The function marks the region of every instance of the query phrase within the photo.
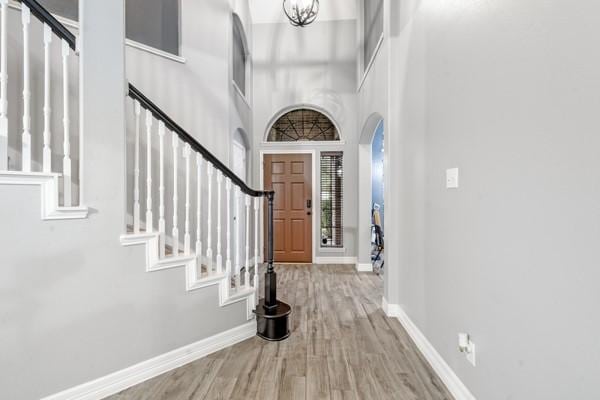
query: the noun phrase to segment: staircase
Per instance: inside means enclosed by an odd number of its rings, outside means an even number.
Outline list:
[[[132,195],[130,209],[132,218],[126,233],[121,236],[121,243],[126,246],[146,245],[146,271],[154,272],[172,268],[184,268],[186,277],[186,290],[191,291],[214,285],[219,286],[219,301],[222,306],[246,300],[249,320],[258,301],[259,276],[258,271],[260,222],[260,212],[263,199],[269,193],[251,189],[238,177],[134,86],[129,84],[129,92],[132,121],[128,136],[133,162],[127,176]]]
[[[192,291],[218,285],[219,303],[221,307],[246,300],[248,320],[258,315],[258,333],[269,340],[280,340],[288,336],[287,318],[290,307],[276,300],[276,278],[273,268],[273,192],[253,190],[138,89],[129,83],[127,106],[130,116],[125,134],[128,160],[125,172],[127,189],[127,215],[120,241],[123,246],[145,246],[145,270],[150,273],[179,268],[185,275],[185,290]],[[0,185],[39,185],[41,194],[41,218],[46,219],[85,219],[89,214],[82,195],[83,133],[73,122],[73,104],[80,104],[77,91],[70,76],[80,63],[77,48],[77,38],[35,0],[20,0],[20,8],[6,0],[0,0]],[[263,222],[266,220],[268,268],[265,277],[265,299],[259,303],[259,248]],[[23,72],[22,81],[14,80],[22,89],[22,108],[9,102],[8,70],[12,59]],[[43,56],[43,72],[33,69],[30,57],[33,50],[30,32],[42,32]],[[22,43],[16,44],[15,34],[7,30],[8,14],[20,15]],[[53,69],[57,57],[51,45],[55,39],[60,43],[60,74]],[[32,73],[42,76],[43,89],[32,94]],[[71,150],[74,140],[80,149],[78,162],[73,163]],[[58,87],[63,101],[52,104]],[[262,215],[266,205],[267,215]],[[20,58],[17,50],[22,47]]]

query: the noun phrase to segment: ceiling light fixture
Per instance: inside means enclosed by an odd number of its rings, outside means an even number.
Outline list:
[[[283,9],[292,26],[302,27],[306,26],[314,22],[319,11],[319,0],[283,0]]]

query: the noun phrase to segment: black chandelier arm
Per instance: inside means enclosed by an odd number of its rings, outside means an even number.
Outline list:
[[[283,10],[286,16],[292,25],[298,27],[303,27],[308,25],[315,21],[317,15],[319,11],[319,0],[312,0],[310,7],[311,8],[305,7],[302,8],[302,12],[301,13],[297,4],[295,7],[290,7],[290,11],[294,11],[295,9],[295,14],[292,12],[291,16],[286,7],[288,0],[283,0]]]

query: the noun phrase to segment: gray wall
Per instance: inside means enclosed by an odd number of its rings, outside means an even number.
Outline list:
[[[232,83],[231,65],[232,35],[232,12],[238,13],[247,35],[251,38],[252,28],[247,2],[233,1],[229,4],[220,0],[205,1],[183,0],[181,4],[182,10],[182,56],[186,62],[179,62],[130,46],[126,46],[127,79],[141,90],[199,142],[226,164],[231,165],[231,154],[233,135],[239,128],[249,136],[252,131],[251,121],[252,111],[250,102],[239,95]],[[132,103],[127,101],[128,163],[127,169],[129,183],[127,197],[128,220],[132,221],[133,207],[133,196],[134,124]],[[173,208],[171,203],[173,182],[172,174],[165,174],[166,200],[166,230],[171,233]],[[179,199],[184,199],[184,180],[185,167],[183,159],[179,156]],[[172,166],[171,134],[167,133],[165,140],[165,165]],[[196,205],[196,181],[194,173],[191,182],[191,204]],[[216,175],[213,179],[213,216],[217,213]],[[154,132],[153,145],[153,157],[156,161],[159,156],[158,138]],[[180,203],[179,208],[180,232],[185,219],[185,210]],[[141,154],[141,169],[142,183],[146,173],[145,154]],[[223,255],[225,252],[226,232],[223,228],[222,233]],[[158,163],[154,163],[153,177],[159,177]],[[202,226],[203,243],[206,244],[207,228]],[[190,231],[196,232],[195,218],[191,219]],[[158,185],[154,186],[153,198],[158,199]],[[154,214],[158,216],[158,202],[154,201]],[[216,229],[212,229],[213,244],[216,244]],[[225,208],[222,213],[222,225],[226,225]],[[203,195],[206,199],[207,186],[204,178]],[[139,195],[145,199],[145,189],[143,184]],[[203,200],[202,213],[206,211],[207,201]],[[146,139],[142,136],[142,150]],[[255,246],[250,238],[251,250]],[[248,162],[252,163],[251,151]],[[190,164],[195,166],[195,157]],[[180,142],[179,155],[183,147]],[[154,131],[158,128],[155,120]]]
[[[399,124],[386,124],[386,153],[389,135],[397,169],[393,181],[403,200],[392,217],[387,208],[386,223],[394,223],[402,233],[388,245],[401,247],[402,256],[393,260],[401,266],[395,285],[399,303],[478,399],[552,400],[600,398],[598,330],[600,319],[597,309],[600,253],[598,249],[600,214],[599,158],[600,54],[597,37],[600,2],[589,0],[566,3],[558,0],[450,2],[444,0],[404,1],[399,9],[391,8],[390,54],[395,54],[390,108]],[[473,368],[457,350],[457,332],[469,332],[478,348],[478,366]],[[445,169],[460,167],[460,189],[445,190]]]
[[[85,199],[92,212],[88,220],[43,222],[39,218],[40,200],[39,188],[0,186],[2,265],[0,269],[0,342],[2,346],[0,369],[0,398],[20,400],[40,398],[108,374],[239,325],[247,320],[245,303],[219,308],[217,287],[213,287],[189,293],[185,291],[185,275],[182,269],[145,273],[145,252],[143,247],[123,248],[119,242],[119,235],[123,233],[126,216],[124,109],[123,105],[125,92],[123,0],[102,1],[84,1],[83,49],[85,101]],[[226,157],[229,149],[215,132],[228,132],[227,86],[226,71],[227,56],[212,58],[210,51],[220,54],[224,44],[207,42],[198,45],[202,50],[188,50],[189,58],[202,60],[207,67],[205,81],[169,87],[176,74],[162,75],[151,84],[138,80],[142,87],[156,95],[160,91],[204,99],[204,102],[190,103],[184,98],[170,106],[185,123],[203,121],[202,138],[220,156]],[[203,2],[206,7],[200,15],[214,23],[213,29],[228,18],[229,13],[220,6]],[[221,85],[208,90],[206,84],[211,78]],[[157,71],[156,63],[146,62],[145,70]],[[206,37],[206,33],[198,32],[200,37]]]
[[[356,22],[352,20],[316,22],[302,30],[287,24],[254,24],[254,142],[257,149],[312,149],[316,149],[317,186],[313,189],[319,194],[319,151],[343,150],[345,171],[344,188],[344,250],[328,249],[324,251],[317,247],[316,255],[326,257],[356,256],[356,242],[357,220],[356,212],[357,182],[354,178],[357,173],[357,150],[358,136],[356,126],[357,101],[356,94]],[[265,132],[276,115],[285,108],[302,104],[313,105],[329,113],[338,125],[345,145],[317,145],[313,143],[299,143],[275,145],[263,143]],[[259,166],[255,162],[254,175],[259,180]],[[320,229],[317,216],[317,224],[313,227],[316,236]]]

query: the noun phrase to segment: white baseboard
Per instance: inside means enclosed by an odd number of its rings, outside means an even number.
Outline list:
[[[356,268],[358,272],[373,272],[373,265],[370,263],[356,263]]]
[[[250,322],[240,326],[194,343],[169,352],[97,379],[44,398],[41,400],[99,400],[164,373],[194,361],[222,349],[252,337],[256,334],[256,322]]]
[[[382,301],[382,307],[387,316],[397,318],[400,322],[425,358],[456,400],[477,400],[474,396],[445,361],[442,357],[419,329],[413,322],[399,304],[388,304],[385,298]]]
[[[356,264],[356,257],[346,257],[344,256],[340,257],[334,256],[330,257],[328,256],[326,257],[316,257],[315,260],[315,264]]]

